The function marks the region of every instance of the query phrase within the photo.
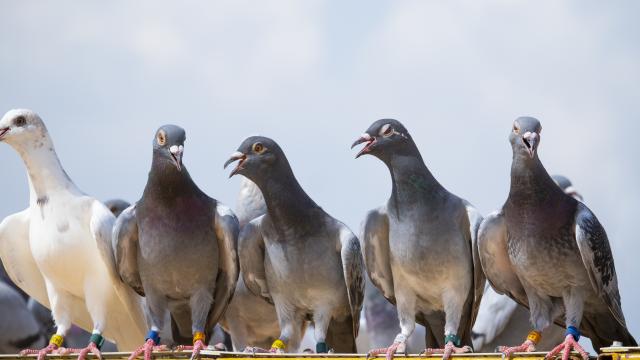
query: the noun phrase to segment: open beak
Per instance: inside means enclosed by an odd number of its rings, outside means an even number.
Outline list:
[[[10,129],[11,128],[8,127],[0,129],[0,140],[1,142],[6,133],[8,133]]]
[[[246,160],[246,155],[238,151],[233,153],[229,159],[225,162],[224,166],[225,170],[227,166],[236,161],[239,161],[237,165],[231,172],[229,176],[229,178],[237,174],[240,170],[244,169],[242,166],[243,164]]]
[[[362,155],[370,152],[371,150],[372,145],[376,142],[375,138],[366,133],[365,133],[361,135],[361,137],[354,142],[351,147],[352,149],[356,146],[363,143],[367,144],[356,154],[355,158],[359,158]]]
[[[172,159],[178,171],[181,171],[182,167],[182,158],[184,149],[183,145],[177,146],[178,145],[174,145],[170,147],[170,151]]]
[[[539,137],[538,133],[526,132],[523,136],[522,138],[525,145],[529,154],[530,158],[533,158],[537,149],[539,141]]]

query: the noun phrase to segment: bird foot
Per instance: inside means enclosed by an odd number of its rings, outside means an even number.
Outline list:
[[[428,348],[423,351],[420,355],[427,355],[442,354],[442,360],[448,360],[452,354],[458,354],[469,353],[473,352],[472,348],[466,345],[461,347],[458,347],[453,344],[453,342],[448,342],[444,348]]]
[[[521,345],[512,347],[504,346],[499,346],[496,350],[501,353],[507,358],[510,358],[514,353],[519,352],[533,352],[536,350],[535,345],[531,340],[527,340]]]
[[[269,349],[264,348],[247,346],[244,350],[243,352],[248,353],[256,354],[263,353],[282,354],[285,352],[281,349],[280,349],[273,347]]]
[[[147,339],[145,344],[134,351],[129,358],[129,360],[133,360],[144,353],[144,360],[151,360],[151,356],[154,351],[165,351],[169,349],[166,345],[162,345],[156,346],[154,341],[151,339]]]
[[[191,360],[198,359],[200,354],[200,351],[206,348],[206,346],[202,340],[196,340],[193,346],[185,345],[179,345],[176,349],[176,350],[181,351],[187,350],[188,351],[192,351],[192,353]]]
[[[102,356],[101,352],[95,343],[91,342],[84,348],[60,348],[58,351],[59,354],[65,354],[78,353],[78,360],[85,360],[88,354],[91,353],[95,355],[98,359],[102,360]]]
[[[386,360],[393,360],[395,353],[406,353],[406,343],[403,341],[394,341],[393,344],[386,348],[379,348],[370,350],[367,354],[367,359],[371,357],[375,357],[381,354],[385,354]]]
[[[568,360],[570,353],[572,349],[579,353],[583,360],[589,360],[589,355],[579,343],[574,339],[573,335],[568,334],[565,338],[564,342],[560,344],[553,349],[545,356],[545,360],[550,360],[554,358],[562,351],[562,360]]]
[[[20,352],[20,356],[24,356],[28,355],[37,354],[37,360],[44,360],[47,354],[50,354],[58,351],[58,346],[54,344],[49,344],[48,346],[42,349],[25,349]]]

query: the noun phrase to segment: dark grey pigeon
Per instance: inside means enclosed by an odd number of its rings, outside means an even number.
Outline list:
[[[566,177],[562,175],[553,175],[552,178],[557,185],[566,193],[571,196],[575,198],[576,200],[583,201],[583,197],[582,196],[573,185],[571,181]]]
[[[563,191],[548,174],[539,159],[537,150],[540,142],[541,123],[534,118],[522,117],[515,120],[509,139],[513,150],[510,191],[507,200],[500,211],[494,212],[485,219],[480,229],[479,238],[481,261],[488,280],[497,292],[506,294],[520,304],[530,308],[530,318],[533,330],[521,346],[501,349],[508,355],[516,351],[533,351],[542,331],[555,322],[567,329],[564,342],[552,350],[546,357],[553,357],[563,350],[563,358],[568,358],[570,349],[575,349],[587,360],[588,355],[577,342],[581,332],[590,338],[595,350],[619,341],[627,346],[636,346],[636,341],[628,331],[622,311],[614,263],[606,232],[595,216],[585,205]]]
[[[253,220],[243,227],[239,242],[239,250],[241,269],[246,286],[254,293],[275,304],[281,331],[279,339],[272,344],[271,352],[282,352],[287,348],[293,351],[298,349],[306,320],[314,321],[316,352],[326,352],[331,348],[340,353],[356,353],[355,337],[357,336],[364,289],[362,257],[357,237],[342,223],[329,215],[307,195],[297,181],[285,155],[277,143],[266,137],[253,136],[246,139],[225,165],[238,160],[238,165],[230,175],[241,174],[253,181],[260,189],[267,205],[267,214]]]
[[[449,358],[451,354],[471,351],[471,330],[484,288],[485,281],[477,255],[476,236],[482,217],[469,203],[446,190],[434,177],[425,164],[417,147],[408,131],[398,120],[383,119],[375,122],[368,129],[353,145],[366,143],[356,157],[366,154],[374,155],[385,163],[390,171],[392,180],[392,192],[387,204],[368,213],[363,226],[362,244],[368,273],[372,281],[388,300],[397,306],[401,330],[390,347],[372,350],[371,354],[386,353],[387,357],[392,359],[394,352],[405,352],[407,338],[414,332],[416,320],[427,328],[426,341],[429,353],[443,353],[443,358]]]
[[[1,281],[0,283],[0,354],[16,354],[26,348],[40,348],[46,345],[46,339],[42,328],[38,322],[29,311],[25,299],[13,287]]]
[[[119,216],[114,229],[114,245],[118,271],[123,280],[137,292],[146,297],[146,304],[151,324],[145,344],[131,355],[132,359],[144,352],[147,358],[159,341],[158,333],[164,326],[165,313],[168,308],[171,314],[173,339],[180,344],[190,343],[193,335],[193,357],[197,357],[208,341],[215,326],[231,299],[238,275],[237,245],[238,221],[230,209],[208,196],[197,187],[182,163],[185,135],[183,128],[166,124],[157,131],[153,143],[153,160],[142,198]]]

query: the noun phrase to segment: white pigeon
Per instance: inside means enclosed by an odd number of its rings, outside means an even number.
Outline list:
[[[80,352],[79,359],[83,358],[90,352],[99,355],[99,348],[104,338],[115,341],[121,351],[135,349],[139,338],[144,336],[145,322],[140,297],[121,281],[115,270],[111,236],[115,217],[103,204],[79,190],[63,169],[54,149],[53,143],[43,122],[37,114],[28,110],[10,110],[0,121],[0,141],[9,144],[18,152],[26,166],[29,180],[30,194],[29,208],[7,217],[0,224],[0,257],[11,279],[30,296],[51,309],[57,328],[48,346],[40,351],[27,350],[22,353],[38,353],[39,359],[52,352],[67,352],[71,350],[61,348],[65,335],[73,323],[93,333],[91,341],[85,349],[71,349]]]

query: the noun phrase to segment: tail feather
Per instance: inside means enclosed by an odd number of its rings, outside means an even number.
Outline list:
[[[609,312],[603,312],[601,313],[590,313],[583,316],[581,327],[581,331],[590,339],[595,350],[599,352],[602,347],[607,347],[612,345],[614,341],[619,341],[625,346],[637,346],[637,342],[624,325],[619,323]]]

